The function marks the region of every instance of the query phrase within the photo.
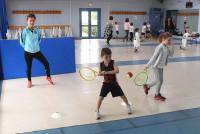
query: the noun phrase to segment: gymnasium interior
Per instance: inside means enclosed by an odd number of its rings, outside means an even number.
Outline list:
[[[179,134],[200,134],[200,84],[199,80],[200,68],[200,0],[0,0],[0,134]],[[164,76],[161,91],[166,98],[165,102],[154,100],[155,91],[153,87],[147,96],[145,95],[143,86],[135,84],[135,79],[138,73],[142,72],[154,53],[155,49],[160,44],[158,40],[159,35],[168,31],[171,35],[172,44],[174,48],[174,55],[168,59],[168,64],[164,69]],[[132,110],[132,114],[127,114],[127,108],[125,103],[118,97],[114,98],[109,94],[105,97],[100,110],[101,115],[101,119],[96,119],[96,107],[104,77],[98,76],[89,81],[84,79],[80,76],[80,70],[85,67],[98,71],[102,59],[101,52],[103,48],[109,48],[112,52],[112,58],[119,69],[117,76],[117,81],[128,99],[130,106]],[[40,50],[48,60],[54,85],[50,85],[46,80],[46,76],[43,65],[37,60],[33,59],[32,70],[32,87],[27,89],[27,79],[26,64],[24,58],[24,51],[20,44],[20,39],[27,26],[27,14],[34,14],[36,17],[35,26],[41,33]],[[140,35],[140,46],[137,53],[135,51],[134,42],[124,38],[126,33],[124,28],[124,24],[127,17],[133,24],[134,28],[138,28],[141,35],[144,22],[150,24],[149,37]],[[112,28],[112,37],[108,46],[104,35],[110,19],[112,15],[112,21],[118,23],[117,30],[114,24]],[[189,29],[190,35],[187,40],[186,49],[180,49],[187,29]],[[152,69],[148,69],[148,82],[153,81],[155,76]],[[120,31],[118,35],[116,31]]]

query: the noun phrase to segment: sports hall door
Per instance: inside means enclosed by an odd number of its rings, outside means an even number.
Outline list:
[[[83,38],[89,39],[94,38],[100,38],[101,36],[101,19],[100,21],[101,15],[101,9],[97,8],[80,8],[80,37]]]

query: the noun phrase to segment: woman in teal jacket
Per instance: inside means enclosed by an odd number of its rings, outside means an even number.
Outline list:
[[[21,34],[20,39],[20,44],[24,49],[24,55],[27,67],[27,73],[28,83],[27,87],[30,88],[32,87],[31,75],[31,71],[33,58],[35,58],[41,62],[44,66],[46,71],[47,78],[46,78],[51,85],[53,85],[54,84],[51,78],[50,73],[50,69],[49,64],[47,60],[40,51],[41,33],[39,29],[34,28],[34,24],[36,20],[36,16],[33,14],[29,14],[27,17],[27,24],[28,24],[27,28],[24,28]]]

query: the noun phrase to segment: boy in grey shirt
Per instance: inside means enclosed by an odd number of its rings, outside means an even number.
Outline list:
[[[149,67],[152,67],[155,75],[155,81],[151,82],[153,83],[146,84],[142,87],[144,87],[144,91],[147,96],[149,91],[151,87],[156,86],[156,93],[154,99],[156,100],[165,101],[166,98],[162,96],[160,92],[163,81],[163,69],[168,63],[168,58],[169,56],[173,56],[174,52],[174,48],[175,47],[171,46],[171,34],[169,33],[162,33],[159,37],[159,39],[160,45],[157,46],[155,51],[149,62],[147,64],[145,68],[146,71]]]

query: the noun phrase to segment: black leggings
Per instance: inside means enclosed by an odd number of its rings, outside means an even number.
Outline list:
[[[113,35],[113,31],[111,31],[111,32],[107,39],[107,44],[110,45],[110,40],[111,40]]]
[[[47,60],[43,55],[41,52],[34,53],[24,52],[25,62],[26,60],[27,72],[26,70],[28,80],[30,81],[31,79],[31,71],[33,58],[36,58],[38,60],[44,65],[46,72],[47,77],[50,77],[50,71],[49,64]]]
[[[133,37],[134,33],[132,32],[130,32],[130,41],[133,41],[133,39],[134,35]]]

